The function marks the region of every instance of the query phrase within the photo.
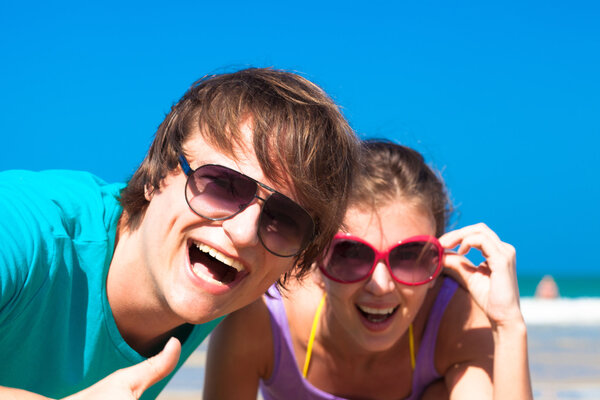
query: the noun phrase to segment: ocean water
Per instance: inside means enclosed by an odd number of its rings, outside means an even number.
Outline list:
[[[581,297],[600,297],[600,275],[594,276],[582,276],[552,276],[557,284],[559,291],[560,297],[576,298]],[[538,284],[544,275],[518,275],[520,293],[521,297],[533,297]]]

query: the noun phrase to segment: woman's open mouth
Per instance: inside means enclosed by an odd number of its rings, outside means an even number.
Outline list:
[[[398,310],[399,306],[386,308],[376,308],[360,305],[356,305],[358,310],[365,319],[372,323],[377,324],[382,323],[386,321],[394,315],[397,310]]]

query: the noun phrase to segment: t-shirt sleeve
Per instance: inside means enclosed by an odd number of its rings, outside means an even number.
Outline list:
[[[0,325],[8,319],[14,313],[18,313],[21,306],[26,305],[28,299],[24,298],[24,293],[35,293],[35,288],[43,284],[43,275],[31,273],[33,266],[43,267],[49,265],[53,255],[53,243],[48,238],[49,227],[45,227],[44,210],[39,206],[35,188],[32,181],[30,172],[20,171],[7,171],[0,173]],[[27,284],[32,290],[23,290]]]

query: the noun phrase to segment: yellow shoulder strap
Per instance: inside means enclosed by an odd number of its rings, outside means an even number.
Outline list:
[[[415,368],[416,361],[415,361],[414,340],[413,327],[412,322],[409,326],[409,339],[410,357],[411,367],[413,371]]]
[[[326,294],[325,292],[318,306],[314,316],[311,330],[308,343],[307,348],[303,370],[303,377],[306,378],[310,361],[314,341],[319,320],[321,312],[325,302]]]

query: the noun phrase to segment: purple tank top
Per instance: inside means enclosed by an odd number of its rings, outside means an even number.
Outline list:
[[[287,318],[281,296],[275,285],[268,289],[270,296],[264,296],[270,315],[274,349],[274,362],[272,375],[268,380],[260,382],[260,389],[264,400],[298,399],[315,400],[346,400],[343,398],[334,396],[315,387],[304,378],[296,362]],[[417,355],[411,393],[405,400],[418,400],[426,387],[431,383],[441,377],[434,367],[435,347],[439,325],[444,312],[458,285],[453,279],[447,277],[443,282],[429,316]]]

